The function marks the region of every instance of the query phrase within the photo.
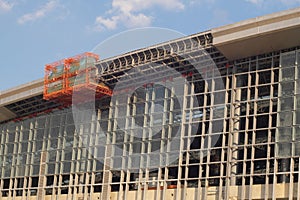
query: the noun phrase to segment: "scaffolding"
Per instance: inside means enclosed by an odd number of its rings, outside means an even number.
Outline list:
[[[49,64],[45,65],[44,90],[44,94],[43,96],[45,100],[50,100],[62,103],[64,105],[69,105],[73,103],[80,103],[88,101],[89,99],[100,98],[103,96],[111,96],[112,92],[109,87],[102,83],[99,83],[97,76],[98,72],[97,68],[95,67],[95,63],[99,60],[99,56],[92,53],[87,52],[85,53],[68,58]],[[76,99],[72,99],[74,92],[80,92],[82,99],[77,94]],[[94,98],[87,98],[91,95],[94,95]]]

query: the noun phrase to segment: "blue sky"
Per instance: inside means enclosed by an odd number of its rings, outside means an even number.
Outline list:
[[[1,57],[0,91],[43,77],[45,64],[91,50],[98,44],[107,38],[120,32],[134,28],[150,27],[152,26],[166,28],[175,30],[187,35],[207,30],[216,27],[267,14],[300,6],[300,0],[186,0],[89,0],[85,1],[81,0],[0,0],[0,53]]]

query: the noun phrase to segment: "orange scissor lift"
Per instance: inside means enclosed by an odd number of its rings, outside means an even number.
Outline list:
[[[100,98],[104,96],[111,96],[112,92],[109,87],[102,83],[98,83],[97,76],[97,69],[95,63],[99,60],[99,56],[92,53],[87,52],[85,53],[68,58],[49,64],[45,65],[44,90],[44,99],[58,102],[65,106],[69,106],[73,103],[81,103],[94,100],[96,98]]]

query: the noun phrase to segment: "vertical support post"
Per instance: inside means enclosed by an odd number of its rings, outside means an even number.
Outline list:
[[[188,85],[185,81],[183,88],[183,92],[182,97],[183,101],[182,108],[182,118],[181,125],[180,142],[178,164],[178,175],[176,195],[176,200],[183,199],[185,199],[185,195],[186,181],[183,186],[184,186],[183,191],[182,188],[181,179],[182,175],[182,171],[183,155],[184,142],[183,138],[185,129],[184,124],[186,121],[186,114],[187,102],[185,97],[187,96],[188,92]],[[173,93],[177,94],[175,92]],[[173,89],[175,90],[175,88]]]
[[[131,165],[129,159],[125,159],[128,161],[126,163],[123,158],[122,163],[123,161],[122,166],[125,166],[125,168],[122,168],[121,171],[121,176],[120,180],[121,184],[120,186],[118,198],[121,199],[127,199],[128,197],[129,185],[131,173],[129,169],[131,168]],[[126,112],[125,127],[125,131],[123,149],[123,157],[125,157],[129,158],[130,153],[132,153],[127,147],[128,144],[125,143],[125,141],[129,141],[130,135],[130,120],[132,120],[130,116],[130,114],[131,94],[127,95],[126,106]],[[125,183],[125,189],[124,186],[124,181]]]
[[[108,200],[110,196],[110,185],[109,187],[110,179],[110,174],[111,156],[110,158],[112,151],[112,146],[111,144],[107,144],[106,151],[105,162],[104,166],[103,179],[103,187],[102,196],[102,200]]]
[[[233,101],[234,108],[233,113],[234,113],[232,121],[233,123],[232,137],[233,136],[231,145],[232,151],[232,157],[231,164],[232,162],[231,175],[231,186],[236,185],[236,176],[238,171],[237,166],[238,154],[238,150],[237,146],[239,141],[238,142],[239,137],[238,136],[239,132],[240,120],[240,109],[241,93],[241,89],[239,88],[235,88],[234,95],[234,103]]]
[[[113,152],[112,148],[112,142],[111,135],[114,124],[112,124],[111,120],[109,120],[108,129],[108,134],[106,144],[106,152],[104,162],[103,182],[102,199],[103,200],[109,200],[110,198],[111,188],[109,184],[110,184],[112,178],[111,177],[111,157]],[[113,102],[110,103],[109,115],[109,119],[112,119],[113,117]],[[118,109],[116,108],[117,104],[117,101],[115,104],[115,109]],[[117,112],[116,110],[115,112]]]
[[[42,152],[41,153],[40,166],[39,179],[38,186],[38,190],[37,199],[43,199],[44,195],[43,189],[44,187],[45,178],[46,164],[47,153],[48,152],[44,151]]]
[[[235,74],[236,68],[236,66],[233,66],[232,87],[231,101],[230,118],[230,125],[228,139],[228,148],[227,169],[227,176],[228,178],[226,182],[226,199],[230,199],[230,186],[235,186],[236,184],[237,164],[238,148],[237,150],[239,125],[240,117],[239,119],[240,113],[241,88],[237,88],[238,83],[239,79],[238,81]]]

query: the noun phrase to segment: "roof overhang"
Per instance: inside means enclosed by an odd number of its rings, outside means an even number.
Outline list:
[[[28,99],[43,94],[43,79],[38,79],[40,80],[33,81],[13,88],[0,92],[0,122],[6,121],[14,118],[18,117],[18,114],[13,110],[5,106],[7,106],[14,103],[19,102],[22,100]],[[20,108],[23,106],[19,104]]]
[[[224,55],[227,59],[232,60],[279,50],[292,47],[299,46],[300,44],[300,8],[294,9],[272,14],[247,20],[218,28],[212,29],[213,43]]]
[[[13,88],[0,92],[0,108],[6,105],[25,99],[42,94],[43,94],[44,81],[43,79],[39,79]]]

